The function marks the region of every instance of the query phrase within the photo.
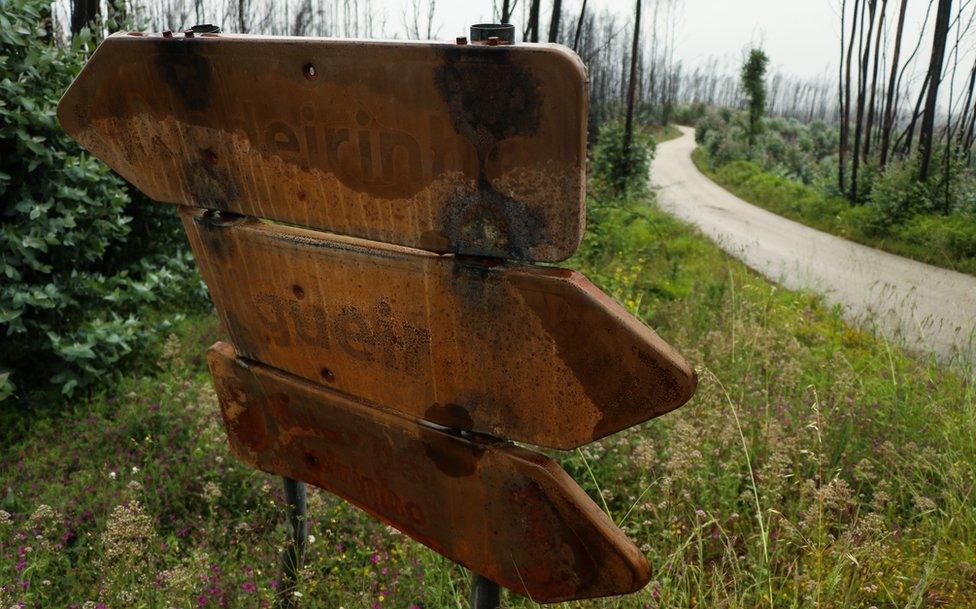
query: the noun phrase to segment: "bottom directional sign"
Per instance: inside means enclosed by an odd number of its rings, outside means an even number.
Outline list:
[[[265,471],[305,481],[333,492],[442,554],[513,591],[543,603],[628,593],[641,589],[650,578],[649,565],[636,547],[555,462],[543,455],[494,438],[460,434],[352,398],[269,367],[238,358],[231,344],[217,343],[208,354],[232,451],[243,461]]]

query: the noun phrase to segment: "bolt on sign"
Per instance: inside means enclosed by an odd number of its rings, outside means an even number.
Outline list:
[[[561,261],[576,249],[582,237],[587,77],[577,56],[561,46],[545,44],[404,43],[208,34],[198,35],[115,34],[104,41],[62,99],[57,115],[68,133],[154,200],[176,203],[203,277],[231,341],[213,346],[208,356],[231,449],[240,459],[260,470],[319,485],[465,567],[537,602],[551,602],[631,593],[647,584],[651,569],[636,547],[552,459],[512,441],[558,449],[572,449],[675,409],[690,399],[698,382],[693,369],[670,346],[577,272],[533,263]]]

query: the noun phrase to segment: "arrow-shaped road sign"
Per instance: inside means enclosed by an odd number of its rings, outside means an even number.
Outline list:
[[[550,267],[532,267],[447,256],[244,219],[227,222],[200,210],[182,207],[181,214],[197,260],[216,307],[240,354],[305,378],[439,424],[555,448],[571,449],[670,411],[691,399],[697,381],[689,364],[654,333],[576,272]]]
[[[157,34],[116,34],[104,40],[59,104],[58,117],[66,132],[154,200],[227,211],[434,251],[554,262],[568,257],[580,243],[585,217],[583,205],[587,98],[584,67],[576,55],[559,45],[499,46],[221,35],[164,38]]]
[[[242,461],[265,471],[310,482],[335,493],[442,554],[512,590],[543,603],[629,593],[644,587],[650,576],[649,565],[636,547],[554,461],[542,455],[493,438],[464,437],[349,398],[262,365],[236,359],[233,347],[220,342],[211,349],[208,356],[232,450]]]

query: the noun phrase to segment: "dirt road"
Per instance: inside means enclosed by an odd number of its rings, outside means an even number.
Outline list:
[[[652,181],[659,189],[659,201],[665,210],[695,225],[727,252],[769,278],[789,288],[814,291],[823,295],[828,302],[841,304],[848,320],[880,331],[890,338],[902,341],[911,349],[934,353],[944,360],[957,358],[970,364],[976,363],[976,278],[911,260],[851,242],[802,225],[747,203],[712,182],[697,170],[690,158],[694,146],[693,129],[682,127],[682,137],[659,145],[652,169]]]

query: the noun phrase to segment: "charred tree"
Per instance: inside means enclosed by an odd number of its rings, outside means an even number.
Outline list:
[[[586,11],[587,0],[583,0],[581,4],[580,12],[574,36],[573,49],[574,52],[579,52],[580,37],[582,32]]]
[[[905,16],[908,0],[902,0],[900,5],[898,22],[896,28],[893,54],[889,78],[887,95],[885,101],[883,123],[881,130],[880,159],[879,163],[881,168],[885,167],[888,159],[890,141],[896,115],[895,94],[897,87],[897,73],[900,57],[901,45],[903,36]]]
[[[531,0],[529,11],[529,16],[527,28],[527,36],[523,36],[530,42],[539,42],[539,17],[541,0]]]
[[[868,105],[868,111],[865,129],[863,160],[866,164],[869,161],[872,138],[872,134],[875,116],[877,84],[879,65],[879,60],[882,54],[881,42],[886,11],[887,0],[882,0],[879,16],[876,28],[876,37],[874,47],[873,65],[870,89],[870,99]]]
[[[865,44],[864,15],[865,5],[862,5],[860,41],[863,48],[861,54],[859,71],[857,104],[855,124],[854,148],[851,160],[852,165],[851,178],[851,186],[849,196],[850,202],[856,202],[858,195],[858,175],[860,164],[860,153],[862,142],[863,124],[868,71],[871,45],[871,36],[873,29],[877,0],[867,0],[868,24]]]
[[[78,34],[98,16],[100,9],[98,0],[72,0],[70,29],[73,36]]]
[[[562,7],[561,9],[562,0],[553,0],[552,13],[551,13],[549,30],[548,35],[548,42],[553,43],[558,42]]]
[[[858,24],[858,10],[861,0],[854,0],[850,33],[850,37],[846,53],[847,57],[844,80],[842,84],[840,133],[839,146],[838,185],[840,192],[846,191],[846,172],[850,136],[851,72],[854,53],[854,43],[856,39]]]
[[[951,6],[951,0],[939,0],[938,9],[934,29],[932,50],[927,76],[929,85],[919,133],[919,151],[920,161],[918,179],[923,182],[928,179],[932,152],[932,144],[937,100],[948,34]]]
[[[629,176],[631,169],[630,164],[633,135],[633,126],[636,92],[637,71],[639,51],[639,41],[642,0],[636,0],[634,26],[630,60],[630,69],[627,98],[626,112],[622,147],[627,165],[627,172]]]

